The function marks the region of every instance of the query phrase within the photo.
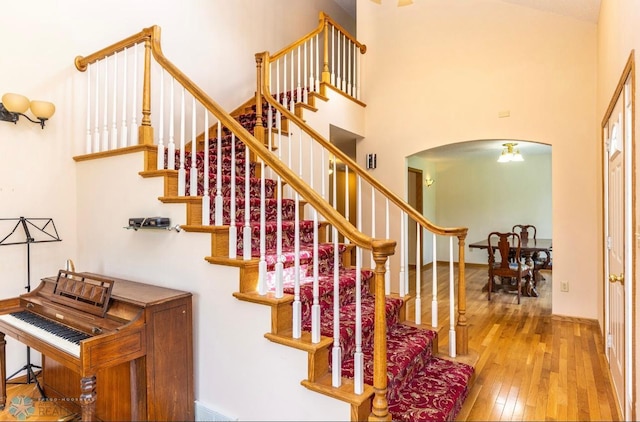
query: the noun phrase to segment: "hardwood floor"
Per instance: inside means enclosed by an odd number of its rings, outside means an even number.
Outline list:
[[[477,356],[475,379],[465,404],[458,416],[457,421],[528,421],[537,420],[616,421],[620,419],[603,349],[603,341],[597,321],[551,315],[551,294],[552,272],[543,272],[545,279],[538,283],[539,298],[523,296],[519,306],[515,293],[497,292],[488,302],[486,291],[482,292],[487,280],[487,266],[466,265],[467,293],[467,317],[469,324],[469,347]],[[440,264],[438,270],[439,296],[448,295],[448,265]],[[422,272],[422,302],[431,303],[431,269]],[[442,324],[439,349],[442,354],[447,353],[448,320]],[[449,312],[443,299],[439,314],[448,316]],[[423,324],[432,320],[428,309],[422,316]]]
[[[48,401],[42,399],[35,383],[25,384],[15,384],[7,383],[7,396],[5,409],[0,412],[0,421],[15,421],[19,420],[36,421],[67,421],[74,420],[75,415],[57,404],[53,401]]]
[[[515,293],[497,292],[489,303],[483,288],[486,283],[486,266],[466,265],[467,291],[467,315],[469,326],[469,348],[477,359],[475,379],[466,401],[457,418],[458,421],[538,421],[546,420],[621,421],[609,376],[607,362],[603,352],[603,341],[596,321],[555,316],[551,314],[551,294],[552,272],[544,272],[545,279],[538,284],[539,298],[523,296],[518,306]],[[0,412],[0,421],[14,421],[19,419],[10,413],[10,404],[13,397],[28,396],[34,399],[35,412],[27,420],[58,420],[69,415],[67,411],[51,402],[38,402],[39,394],[34,384],[8,384],[6,409]],[[448,347],[449,312],[445,298],[448,293],[448,265],[442,263],[438,268],[440,306],[439,315],[446,317],[441,321],[439,351],[445,355]],[[422,303],[431,303],[431,268],[422,272]],[[422,323],[430,323],[431,313],[425,305],[422,315]]]

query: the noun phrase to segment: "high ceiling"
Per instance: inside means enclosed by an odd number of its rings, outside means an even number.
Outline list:
[[[566,16],[596,24],[598,20],[601,0],[498,0],[504,2]],[[498,156],[503,148],[502,144],[506,142],[515,142],[511,140],[479,140],[446,145],[423,152],[418,155],[434,160],[448,159],[452,157],[469,156]],[[533,142],[524,142],[520,141],[518,147],[523,155],[546,154],[551,153],[551,146]],[[356,0],[333,0],[352,16],[356,17]],[[413,0],[413,6],[418,5],[425,0]],[[382,2],[392,2],[397,5],[397,0],[382,0]]]
[[[594,23],[597,23],[598,19],[601,0],[499,0],[504,2],[546,11]],[[356,0],[333,0],[352,16],[356,17]],[[381,0],[384,1],[397,3],[397,0]],[[415,5],[424,0],[413,0]]]

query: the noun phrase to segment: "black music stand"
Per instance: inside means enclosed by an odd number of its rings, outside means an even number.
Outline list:
[[[25,288],[28,293],[31,289],[30,272],[30,244],[35,243],[54,242],[61,241],[52,218],[31,218],[20,217],[16,218],[0,218],[0,222],[5,221],[15,221],[13,228],[4,238],[0,239],[0,246],[27,244],[27,282]],[[44,391],[40,385],[32,368],[42,369],[41,367],[31,363],[30,348],[31,347],[27,346],[26,353],[26,364],[20,369],[6,378],[9,380],[22,371],[26,371],[26,384],[30,384],[34,382],[42,396],[45,397]],[[24,239],[15,231],[21,226],[24,232]],[[34,229],[33,233],[35,233],[37,237],[32,236],[30,229]]]

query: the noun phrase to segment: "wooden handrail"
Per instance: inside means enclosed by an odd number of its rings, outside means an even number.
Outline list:
[[[306,125],[304,121],[284,107],[270,95],[269,77],[267,68],[259,79],[261,83],[257,90],[267,102],[292,121],[306,133],[332,154],[344,163],[348,165],[349,169],[355,173],[392,201],[397,206],[423,227],[436,234],[441,235],[466,237],[468,230],[466,227],[457,227],[449,228],[437,226],[428,220],[414,208],[388,188],[362,169],[356,162],[312,128]],[[260,59],[261,63],[269,61],[269,52],[257,53],[255,58]]]
[[[77,56],[75,59],[75,65],[78,70],[84,72],[89,64],[91,64],[106,57],[122,51],[126,48],[133,46],[141,42],[151,39],[154,27],[144,29],[140,32],[124,39],[100,50],[87,56]]]
[[[149,43],[151,51],[157,63],[161,66],[208,110],[218,118],[221,124],[227,127],[261,159],[278,174],[282,177],[285,182],[295,190],[336,228],[356,245],[368,250],[373,250],[374,246],[395,249],[395,241],[386,239],[375,239],[359,231],[305,182],[269,151],[252,135],[171,62],[163,55],[161,47],[161,31],[159,26],[155,25],[144,29],[139,33],[111,45],[85,57],[78,56],[75,60],[76,67],[82,71],[86,70],[87,65],[123,50],[128,47],[144,41]]]
[[[270,58],[273,61],[277,60],[289,52],[293,50],[321,32],[330,24],[341,32],[351,41],[356,45],[363,55],[366,51],[366,45],[359,42],[347,31],[342,26],[336,22],[327,14],[321,11],[319,15],[319,23],[317,28],[290,45],[273,54]]]

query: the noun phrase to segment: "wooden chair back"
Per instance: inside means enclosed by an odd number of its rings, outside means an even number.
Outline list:
[[[512,232],[519,234],[522,241],[525,241],[529,239],[536,239],[536,227],[533,225],[525,225],[520,224],[512,226]]]
[[[517,262],[520,262],[521,239],[518,233],[512,232],[500,233],[502,232],[492,232],[488,235],[489,267],[495,271],[497,268],[502,274],[494,274],[506,277],[517,277],[517,270],[514,271],[510,265],[510,258],[513,256]],[[512,253],[512,245],[515,249]]]

